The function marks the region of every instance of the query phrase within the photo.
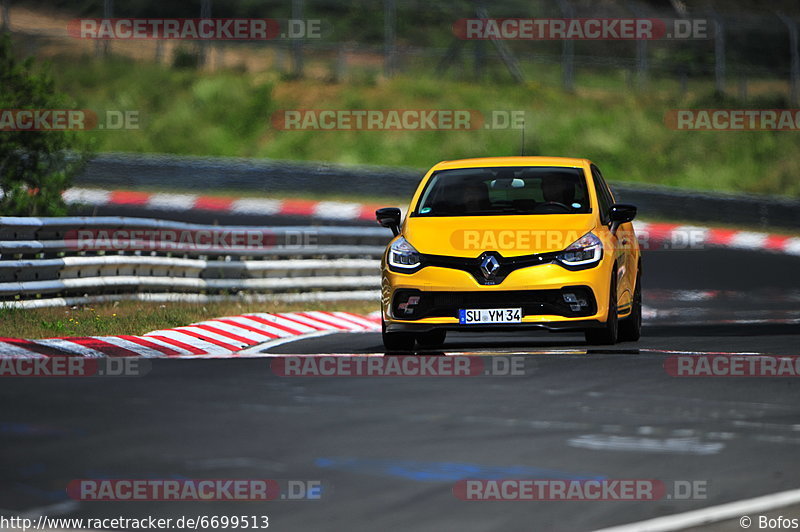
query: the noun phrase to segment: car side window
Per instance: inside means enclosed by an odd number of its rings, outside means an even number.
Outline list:
[[[597,195],[599,206],[600,218],[602,223],[607,224],[610,220],[610,207],[613,202],[613,198],[599,170],[596,166],[592,165],[591,170],[594,184]]]
[[[609,205],[613,205],[616,202],[614,196],[613,192],[610,185],[606,182],[601,173],[598,167],[594,167],[597,173],[600,181],[609,201]]]

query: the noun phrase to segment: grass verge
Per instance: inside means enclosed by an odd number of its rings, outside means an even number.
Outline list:
[[[155,330],[172,328],[218,317],[260,312],[280,312],[313,310],[334,311],[346,311],[366,314],[379,309],[379,302],[344,302],[295,303],[240,303],[234,302],[201,304],[179,303],[121,302],[81,306],[32,309],[19,309],[0,307],[0,335],[15,338],[33,338],[116,335],[139,335]]]
[[[479,83],[408,73],[388,81],[335,83],[313,80],[286,80],[275,73],[209,72],[175,69],[118,57],[104,60],[54,57],[54,63],[59,89],[74,96],[77,108],[139,111],[140,129],[119,131],[99,130],[88,131],[98,150],[326,161],[347,164],[371,164],[426,168],[442,160],[478,156],[519,154],[520,131],[479,128],[459,131],[301,130],[284,131],[273,127],[270,118],[275,111],[297,109],[471,109],[487,114],[496,111],[524,111],[526,118],[525,153],[529,155],[564,155],[594,159],[610,181],[651,183],[696,189],[800,196],[798,134],[790,131],[675,131],[666,125],[665,114],[675,108],[787,108],[786,95],[766,85],[763,93],[751,93],[746,101],[715,93],[712,80],[694,82],[685,94],[655,78],[642,92],[602,83],[600,73],[572,93],[539,81],[518,85],[496,80]]]

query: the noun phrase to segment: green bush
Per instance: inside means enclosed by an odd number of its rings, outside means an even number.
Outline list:
[[[0,135],[0,215],[11,216],[49,216],[65,214],[66,210],[61,194],[69,185],[72,177],[85,161],[88,153],[87,144],[78,137],[76,132],[62,131],[37,131],[33,130],[11,131],[1,130]],[[33,109],[66,109],[70,107],[64,96],[58,93],[47,69],[36,70],[32,57],[20,62],[15,58],[11,41],[8,35],[1,35],[0,40],[0,110]]]

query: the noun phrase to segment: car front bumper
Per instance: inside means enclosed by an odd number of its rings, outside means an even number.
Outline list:
[[[410,274],[397,273],[384,268],[382,287],[382,308],[384,321],[388,332],[410,331],[421,332],[437,329],[468,331],[511,331],[524,329],[575,330],[602,326],[607,319],[611,270],[613,263],[605,258],[596,267],[577,271],[568,270],[555,263],[538,265],[513,271],[498,285],[483,285],[477,282],[473,276],[465,271],[431,266]],[[509,324],[460,324],[456,314],[430,316],[417,319],[405,319],[397,313],[392,304],[395,295],[398,291],[415,290],[423,294],[456,294],[460,292],[476,294],[488,294],[500,292],[557,291],[567,287],[583,287],[590,290],[594,300],[593,312],[571,317],[562,313],[539,313],[523,315],[521,323]],[[503,305],[502,298],[492,298],[491,306],[479,303],[471,304],[467,298],[461,298],[462,308],[509,308],[520,306],[510,303]]]

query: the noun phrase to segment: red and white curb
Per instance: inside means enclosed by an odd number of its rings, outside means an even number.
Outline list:
[[[63,196],[67,204],[77,204],[93,206],[133,206],[157,210],[182,211],[200,210],[245,215],[280,216],[295,216],[337,220],[375,220],[375,209],[387,206],[335,201],[319,201],[299,199],[239,198],[190,194],[154,193],[120,190],[111,191],[102,189],[86,188],[73,188],[64,192]]]
[[[380,330],[380,314],[361,315],[347,312],[308,311],[270,314],[258,313],[218,318],[180,327],[150,332],[140,336],[124,335],[112,336],[68,337],[32,340],[0,337],[0,357],[47,357],[60,356],[101,357],[142,357],[153,358],[168,357],[177,358],[238,356],[245,350],[255,346],[268,347],[291,340],[340,332],[372,332]]]
[[[664,223],[651,223],[635,220],[633,224],[642,249],[701,249],[707,246],[738,249],[776,252],[800,256],[800,237],[759,232]]]
[[[239,198],[190,194],[154,193],[120,190],[113,191],[93,188],[73,188],[63,192],[66,203],[96,206],[134,206],[156,210],[183,211],[197,210],[247,215],[295,216],[344,221],[374,220],[376,209],[386,205],[330,201],[318,201],[298,199]],[[636,220],[634,226],[643,249],[700,249],[706,246],[776,252],[800,256],[800,236],[666,223],[653,223]]]

